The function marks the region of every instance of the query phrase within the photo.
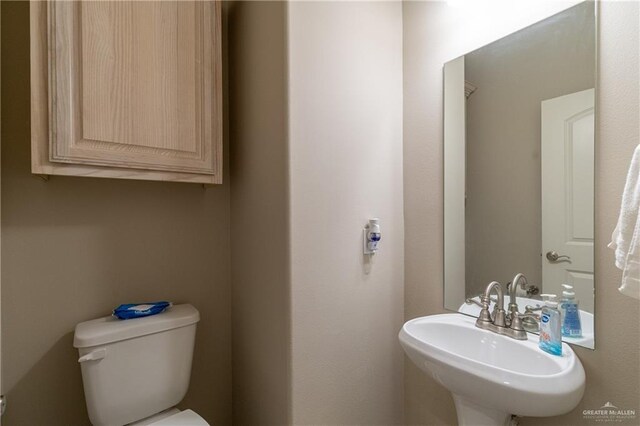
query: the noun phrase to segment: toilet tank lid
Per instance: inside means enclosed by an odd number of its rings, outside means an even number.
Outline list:
[[[198,310],[190,304],[180,304],[168,308],[163,312],[159,314],[145,317],[126,320],[121,320],[113,316],[109,316],[80,323],[75,327],[74,347],[83,348],[112,343],[190,325],[198,322],[200,318]]]

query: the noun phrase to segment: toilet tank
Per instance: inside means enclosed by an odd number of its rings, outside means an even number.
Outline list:
[[[196,325],[199,320],[199,312],[189,304],[171,306],[161,314],[128,320],[121,320],[110,316],[80,323],[75,328],[74,346],[78,348],[85,396],[89,417],[93,425],[124,425],[147,417],[174,406],[185,397],[189,384],[195,337]]]

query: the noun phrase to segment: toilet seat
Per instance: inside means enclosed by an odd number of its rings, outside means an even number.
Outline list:
[[[203,418],[193,411],[189,409],[185,410],[164,418],[156,422],[150,424],[149,426],[210,426]]]
[[[171,408],[149,417],[127,425],[128,426],[209,426],[209,424],[200,416],[192,410],[188,409],[184,411],[181,411],[176,408]]]

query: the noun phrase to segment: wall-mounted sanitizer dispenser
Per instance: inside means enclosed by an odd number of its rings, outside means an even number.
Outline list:
[[[366,255],[374,255],[378,251],[379,247],[379,243],[381,239],[381,235],[379,223],[379,219],[375,218],[370,220],[365,226],[363,235],[364,253]]]

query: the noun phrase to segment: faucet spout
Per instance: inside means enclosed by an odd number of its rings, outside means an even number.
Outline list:
[[[519,285],[522,289],[526,289],[526,285],[528,284],[527,280],[524,274],[518,273],[514,278],[508,287],[509,293],[509,302],[508,309],[510,317],[513,318],[518,314],[518,307],[516,299],[516,292]]]
[[[506,327],[506,322],[504,306],[504,295],[502,287],[500,283],[496,281],[493,281],[487,286],[483,295],[482,300],[483,305],[487,304],[486,305],[486,312],[488,312],[488,308],[490,304],[491,298],[490,300],[491,293],[495,290],[498,298],[493,314],[491,315],[491,319],[494,325],[498,327]]]

